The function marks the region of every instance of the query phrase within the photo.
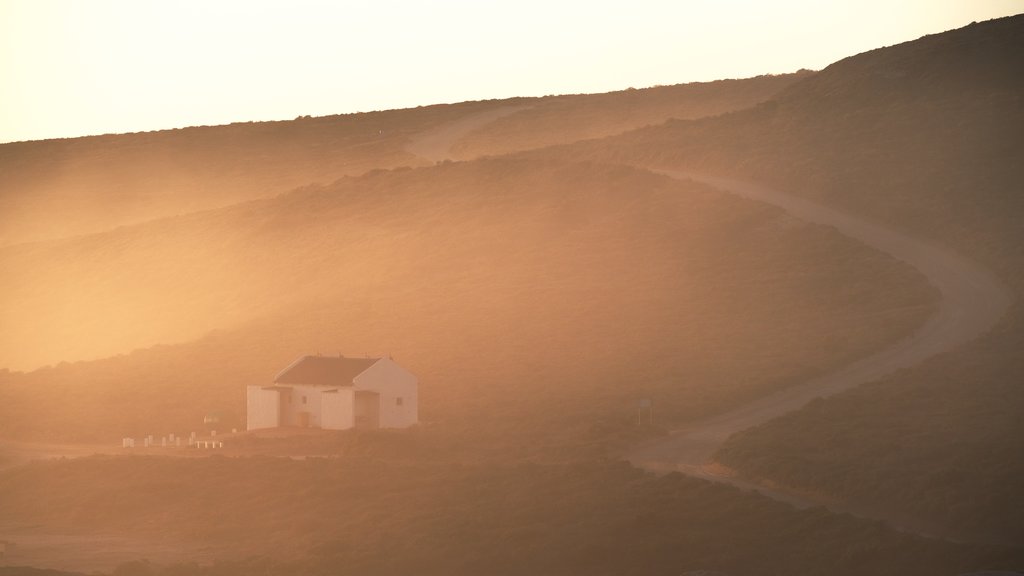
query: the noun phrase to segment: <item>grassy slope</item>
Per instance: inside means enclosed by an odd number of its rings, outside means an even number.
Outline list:
[[[774,211],[625,169],[544,163],[474,163],[368,176],[263,202],[67,241],[6,249],[0,259],[26,272],[5,277],[4,295],[24,288],[23,278],[43,272],[52,292],[25,296],[40,321],[61,301],[57,324],[93,330],[100,322],[120,322],[119,331],[215,316],[218,324],[237,326],[187,344],[156,347],[101,361],[66,364],[25,374],[0,373],[4,435],[38,438],[100,437],[187,430],[208,408],[238,412],[243,384],[264,379],[291,358],[329,342],[346,351],[391,352],[423,377],[423,416],[433,422],[411,438],[430,454],[565,459],[600,455],[602,443],[635,433],[630,421],[637,396],[654,397],[661,412],[681,419],[713,411],[871,349],[909,329],[926,313],[927,290],[905,268],[828,231],[799,224]],[[796,513],[781,505],[682,478],[653,479],[618,465],[443,465],[384,468],[370,463],[369,482],[388,488],[371,500],[398,519],[392,532],[366,531],[367,521],[389,528],[388,518],[339,487],[359,486],[359,465],[213,459],[199,463],[117,458],[23,468],[1,475],[8,517],[59,524],[77,519],[79,528],[139,530],[144,518],[165,518],[184,532],[203,519],[326,541],[317,551],[327,567],[355,561],[366,571],[492,572],[499,565],[520,573],[715,568],[751,573],[944,573],[1009,565],[1007,560],[979,560],[991,552],[902,538],[880,527],[818,512]],[[174,498],[190,483],[239,486],[205,503]],[[297,513],[279,483],[259,484],[264,475],[306,487],[297,501],[310,503]],[[334,516],[326,527],[319,512],[333,505],[358,508],[371,516]],[[79,274],[86,292],[60,293],[69,274]],[[267,501],[278,514],[252,518],[253,502]],[[496,215],[490,190],[514,195]],[[328,272],[323,283],[306,283],[310,271]],[[241,246],[259,255],[250,263],[237,258]],[[75,298],[98,303],[100,308],[76,309]],[[148,322],[130,321],[120,315],[141,313]],[[45,270],[32,268],[49,259],[60,265]],[[119,487],[141,495],[125,502]],[[836,294],[851,306],[834,308]],[[162,313],[154,301],[174,304]],[[438,188],[417,188],[406,178]],[[149,498],[152,489],[172,498]],[[175,298],[155,299],[170,288]]]
[[[267,196],[313,182],[330,182],[346,174],[359,174],[373,168],[423,164],[421,160],[403,151],[409,135],[498,103],[483,102],[466,104],[283,121],[189,128],[144,133],[0,144],[0,245],[96,232],[127,224],[233,204],[244,200]]]
[[[670,123],[587,146],[585,155],[665,166],[685,166],[765,181],[912,231],[986,263],[1020,293],[1024,285],[1024,226],[1024,197],[1018,191],[1024,176],[1024,108],[1021,104],[1024,43],[1024,16],[988,22],[846,59],[791,87],[775,100],[754,109],[714,119]],[[974,345],[893,376],[884,383],[815,404],[804,411],[734,438],[719,455],[720,460],[745,472],[815,490],[882,504],[934,520],[938,524],[1020,540],[1024,537],[1022,466],[1021,454],[1024,366],[1017,358],[1024,343],[1024,313],[1018,305],[999,329]]]
[[[657,477],[620,463],[462,465],[422,462],[386,462],[357,458],[322,460],[124,457],[108,457],[35,464],[0,474],[0,515],[14,522],[58,526],[70,533],[117,529],[144,538],[184,537],[229,546],[233,556],[272,554],[273,560],[227,563],[204,572],[193,565],[177,571],[190,574],[313,573],[386,574],[677,574],[689,570],[710,569],[739,574],[834,574],[951,575],[979,569],[1011,568],[1020,562],[1019,552],[925,540],[896,533],[881,525],[815,510],[797,511],[781,503],[675,474]]]
[[[810,76],[812,72],[803,71],[792,74],[762,76],[741,80],[730,80],[629,90],[592,95],[570,95],[549,97],[532,102],[530,107],[482,127],[456,144],[453,150],[455,157],[465,158],[507,153],[617,134],[648,125],[660,124],[671,118],[692,119],[745,109],[768,100],[798,80]]]
[[[747,176],[880,219],[965,251],[994,267],[1015,273],[1024,235],[1017,216],[1024,211],[1024,197],[1015,192],[1024,175],[1024,164],[1019,162],[1024,121],[1021,99],[1024,83],[1019,73],[1024,42],[1024,16],[993,21],[850,57],[796,83],[771,100],[753,108],[717,118],[669,122],[663,126],[636,131],[591,147],[595,154],[647,165],[682,166]]]
[[[392,353],[423,379],[423,418],[447,423],[449,434],[485,447],[493,439],[524,449],[559,445],[564,436],[577,443],[603,420],[630,420],[637,397],[655,397],[661,416],[681,419],[706,414],[867,352],[912,330],[929,312],[930,291],[912,271],[829,230],[800,223],[774,209],[631,168],[525,160],[490,160],[372,174],[232,208],[62,242],[10,248],[0,254],[6,269],[19,271],[7,279],[7,293],[23,293],[5,313],[19,332],[3,348],[31,353],[54,324],[79,330],[57,345],[103,346],[102,335],[142,328],[165,331],[150,337],[156,342],[172,339],[178,321],[224,325],[241,316],[234,328],[189,344],[157,347],[102,361],[65,364],[28,373],[0,374],[4,436],[115,439],[126,434],[185,432],[209,409],[241,413],[243,385],[263,382],[297,355],[311,352]],[[55,286],[76,286],[70,295],[34,292],[40,278]],[[85,308],[76,323],[48,313],[72,311]],[[833,306],[837,294],[847,305]]]
[[[428,164],[404,150],[410,136],[472,114],[511,105],[533,105],[537,111],[524,114],[530,130],[546,135],[538,144],[552,143],[552,129],[557,129],[561,143],[590,135],[607,135],[675,117],[689,118],[743,108],[764,100],[790,83],[795,76],[788,75],[702,84],[691,84],[620,93],[486,101],[274,122],[251,123],[0,145],[0,245],[96,232],[146,220],[224,206],[250,199],[264,197],[314,182],[329,183],[342,176],[360,174],[371,169]],[[494,145],[480,151],[494,152]]]
[[[1024,542],[1024,520],[1020,512],[1022,499],[1020,480],[1024,475],[1024,438],[1019,421],[1024,401],[1022,345],[1019,330],[1005,327],[959,352],[942,356],[922,368],[896,374],[828,401],[815,402],[799,412],[733,437],[721,450],[718,459],[751,475],[765,477],[793,486],[899,510],[929,521],[943,533],[1008,542]]]

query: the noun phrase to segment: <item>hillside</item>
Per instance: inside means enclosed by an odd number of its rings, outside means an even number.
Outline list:
[[[292,121],[249,123],[69,139],[0,144],[0,245],[86,234],[158,218],[227,206],[238,202],[270,196],[310,183],[328,184],[345,175],[357,175],[376,168],[431,165],[406,149],[412,136],[469,116],[513,106],[532,107],[535,112],[524,112],[528,131],[547,134],[539,143],[566,142],[588,135],[607,135],[678,117],[691,118],[745,108],[772,96],[798,76],[786,75],[704,84],[689,84],[634,91],[625,94],[558,96],[475,102],[313,118],[303,116]],[[463,156],[495,151],[493,146]]]
[[[808,70],[791,74],[759,76],[755,78],[637,89],[591,95],[569,95],[549,97],[535,101],[529,107],[481,127],[460,140],[453,148],[455,158],[471,158],[483,155],[495,155],[615,135],[644,126],[661,124],[669,119],[691,119],[714,116],[728,112],[745,109],[768,100],[797,81],[812,75]]]
[[[159,564],[179,564],[165,573],[231,576],[246,574],[336,574],[340,566],[352,574],[678,574],[693,570],[713,570],[742,575],[803,574],[951,575],[1019,566],[1021,555],[1009,550],[922,539],[890,530],[883,525],[814,509],[799,511],[761,496],[673,474],[659,477],[620,463],[450,465],[428,462],[389,462],[360,458],[294,460],[259,458],[216,458],[102,457],[32,465],[0,474],[0,491],[15,498],[0,502],[0,517],[12,522],[60,526],[69,552],[87,558],[74,536],[108,533],[113,527],[130,536],[139,553],[161,554],[172,543],[183,555],[177,562],[157,556]],[[146,563],[122,561],[116,574],[145,573]],[[20,553],[41,566],[62,567],[59,558],[31,558],[31,544]],[[219,553],[220,563],[203,568],[195,560],[212,561]]]
[[[409,136],[464,115],[505,105],[495,101],[315,118],[300,117],[292,121],[233,124],[129,134],[1,144],[0,154],[0,245],[59,238],[107,230],[122,225],[220,207],[255,198],[272,196],[295,187],[316,182],[329,183],[345,175],[363,173],[371,169],[427,164],[404,149]]]
[[[774,98],[753,108],[718,117],[686,121],[678,120],[566,149],[568,155],[665,168],[681,167],[754,179],[889,223],[965,252],[1007,275],[1015,275],[1023,233],[1017,218],[1024,210],[1024,199],[1014,191],[1024,175],[1020,158],[1024,111],[1021,105],[1024,81],[1018,73],[1024,48],[1024,15],[988,22],[847,58],[795,83]]]
[[[920,277],[903,265],[826,229],[801,223],[772,208],[726,196],[705,187],[630,168],[546,161],[485,160],[417,169],[377,172],[234,207],[67,240],[0,249],[5,295],[4,362],[28,364],[109,355],[140,345],[183,342],[99,361],[67,363],[26,373],[0,373],[4,437],[107,440],[161,430],[185,432],[211,410],[240,415],[244,384],[264,382],[298,355],[310,353],[393,353],[423,379],[423,419],[446,422],[457,436],[475,428],[479,445],[492,433],[524,448],[516,433],[547,435],[546,445],[558,446],[561,433],[574,439],[600,421],[630,421],[637,397],[655,397],[664,419],[680,419],[710,412],[878,348],[913,330],[930,311],[931,293]]]
[[[970,545],[901,533],[882,523],[785,503],[676,473],[657,475],[614,460],[627,449],[901,345],[936,312],[937,291],[911,266],[825,226],[808,224],[774,207],[647,169],[679,169],[758,181],[911,234],[982,263],[1020,294],[1024,290],[1023,165],[1023,16],[988,22],[847,58],[819,72],[609,93],[470,103],[345,116],[0,145],[0,491],[0,541],[18,541],[24,563],[78,571],[132,574],[560,574],[955,574],[1023,566],[1022,445],[1024,310],[1018,303],[994,331],[957,349],[735,436],[715,455],[720,470],[852,505],[914,516],[936,534],[971,537]],[[265,383],[300,354],[390,355],[419,377],[420,425],[401,431],[282,431],[224,434],[244,423],[245,385]],[[210,414],[218,414],[223,451],[152,448],[24,464],[26,454],[88,453],[87,442],[113,448],[121,437],[202,431]],[[455,141],[449,162],[435,152],[478,117],[493,119]],[[641,399],[653,401],[653,422],[637,422]]]
[[[749,110],[711,119],[669,123],[596,142],[563,148],[560,153],[665,167],[680,167],[759,180],[901,228],[986,264],[1019,294],[1024,286],[1023,200],[1017,189],[1024,178],[1024,109],[1021,105],[1024,82],[1018,72],[1024,65],[1024,15],[979,24],[845,59],[791,86],[773,100]],[[801,413],[737,436],[718,457],[745,474],[927,518],[948,531],[968,530],[1004,540],[1020,541],[1022,521],[1019,457],[1023,429],[1017,416],[1024,408],[1019,384],[1024,377],[1016,352],[1024,340],[1024,314],[1018,304],[995,331],[977,343],[892,376],[882,384],[812,405]]]
[[[1024,541],[1024,519],[1020,511],[1020,479],[1024,473],[1024,439],[1019,421],[1024,401],[1024,389],[1018,376],[1024,372],[1019,351],[1024,343],[1019,331],[1005,326],[959,353],[946,355],[918,369],[895,375],[826,401],[813,402],[806,409],[736,435],[722,448],[717,460],[752,475],[810,491],[825,492],[846,501],[870,503],[882,509],[897,510],[931,523],[938,533],[1011,543]]]

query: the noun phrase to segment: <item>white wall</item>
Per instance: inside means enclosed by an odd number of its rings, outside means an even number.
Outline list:
[[[354,424],[353,413],[353,390],[350,386],[330,391],[321,392],[321,427],[325,429],[340,430],[352,428]]]
[[[280,406],[280,395],[278,390],[257,385],[249,385],[247,389],[247,430],[251,430],[277,427],[283,424],[279,422]]]
[[[371,390],[380,394],[380,427],[385,428],[404,428],[418,423],[418,379],[389,358],[383,358],[354,379],[354,389],[359,390]],[[402,406],[397,405],[396,398],[402,398]]]
[[[299,412],[309,412],[309,426],[337,430],[348,429],[354,426],[353,408],[354,402],[354,390],[368,390],[380,394],[380,428],[404,428],[418,423],[418,381],[416,377],[388,358],[383,358],[354,379],[353,387],[326,388],[322,386],[296,385],[272,387],[255,385],[247,387],[247,430],[285,426],[298,426],[300,422]],[[397,398],[402,398],[402,404],[398,405]],[[304,395],[307,402],[301,402]]]
[[[288,400],[282,399],[284,408],[282,425],[291,426],[298,426],[300,422],[299,412],[309,412],[309,427],[321,427],[321,397],[325,388],[321,386],[301,385],[289,385],[290,391],[286,390],[282,391],[282,396],[288,396]],[[306,400],[303,404],[303,396]]]

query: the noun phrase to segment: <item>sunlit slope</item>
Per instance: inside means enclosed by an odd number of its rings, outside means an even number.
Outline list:
[[[371,174],[223,210],[161,221],[73,240],[3,249],[0,264],[12,273],[3,278],[3,363],[19,369],[56,361],[101,357],[155,344],[196,339],[215,327],[234,330],[184,347],[165,347],[99,362],[70,365],[5,377],[4,434],[69,434],[73,429],[113,438],[155,421],[133,408],[141,397],[170,427],[192,425],[199,411],[216,408],[240,413],[243,384],[266,381],[296,355],[308,353],[393,353],[424,379],[425,418],[491,419],[479,406],[556,421],[566,414],[605,414],[611,405],[655,393],[674,417],[699,415],[881,346],[913,329],[929,312],[932,294],[920,277],[906,266],[824,228],[803,224],[774,209],[687,183],[625,167],[514,160],[491,160]]]
[[[953,249],[989,267],[1019,294],[1024,286],[1024,199],[1019,190],[1024,178],[1024,76],[1024,15],[979,24],[845,59],[796,84],[774,100],[755,109],[714,119],[672,123],[594,144],[580,154],[664,166],[683,166],[757,179],[887,223]],[[972,534],[1019,541],[1024,531],[1021,483],[1021,452],[1024,368],[1019,359],[1024,339],[1024,316],[1018,304],[996,330],[976,343],[886,379],[884,386],[874,386],[817,404],[792,417],[741,435],[719,456],[743,472],[916,516],[954,534]]]
[[[876,218],[965,251],[996,267],[1004,258],[1021,259],[1017,247],[1024,245],[1024,229],[1018,217],[1024,212],[1024,196],[1018,193],[1024,174],[1021,139],[1024,132],[1024,77],[1019,72],[1024,65],[1024,15],[987,22],[847,58],[790,86],[777,97],[754,108],[715,118],[673,122],[572,148],[578,156],[610,158],[630,163],[671,167],[683,166],[755,179]]]
[[[515,141],[515,149],[619,132],[674,117],[690,118],[743,108],[766,99],[795,79],[795,74],[702,84],[691,84],[607,94],[519,98],[313,118],[301,117],[293,121],[248,123],[129,134],[5,144],[0,145],[0,245],[103,231],[116,226],[217,207],[271,195],[314,182],[329,183],[342,176],[360,174],[372,169],[431,164],[408,149],[412,137],[467,117],[512,106],[537,106],[537,111],[521,116],[527,124],[513,123],[517,135],[513,140],[499,122],[494,133],[503,149],[490,144],[476,152],[465,150],[459,157],[506,150]]]
[[[792,74],[759,76],[754,78],[626,90],[603,94],[554,96],[533,101],[531,106],[487,125],[468,135],[453,147],[453,156],[464,158],[505,153],[608,136],[645,126],[660,124],[671,118],[692,119],[745,109],[770,99],[798,80],[813,75],[808,70]]]
[[[302,118],[291,121],[235,124],[226,126],[198,127],[143,133],[15,143],[0,145],[0,245],[96,232],[123,225],[232,204],[244,200],[273,195],[311,182],[330,182],[346,174],[359,174],[373,168],[412,165],[423,162],[403,149],[409,135],[489,104],[472,103],[460,106],[448,106],[315,118]]]

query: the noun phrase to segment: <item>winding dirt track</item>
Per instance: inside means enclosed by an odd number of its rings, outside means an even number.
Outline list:
[[[693,423],[663,439],[639,447],[626,457],[634,465],[658,471],[674,470],[747,488],[756,488],[776,498],[798,506],[818,505],[823,502],[802,496],[769,490],[737,478],[717,474],[707,465],[718,448],[733,434],[799,409],[814,398],[829,396],[910,366],[976,338],[994,326],[1013,301],[1012,292],[990,273],[976,264],[949,251],[926,243],[901,232],[833,209],[817,203],[749,182],[679,171],[658,171],[673,178],[698,181],[735,195],[778,206],[796,218],[833,227],[843,234],[905,262],[920,271],[940,293],[939,308],[935,315],[913,335],[885,349],[834,372],[788,388],[720,415]],[[498,118],[518,111],[523,107],[506,107],[473,115],[420,136],[407,146],[410,152],[435,161],[448,158],[451,148],[458,139]]]
[[[832,226],[844,234],[910,264],[924,274],[941,293],[940,309],[917,333],[887,349],[830,374],[802,383],[715,417],[696,422],[664,439],[636,448],[627,458],[634,465],[655,471],[675,471],[760,492],[798,507],[826,504],[831,510],[885,520],[898,527],[928,535],[928,529],[908,518],[894,518],[885,511],[853,507],[787,491],[768,488],[718,472],[708,464],[712,455],[730,435],[800,408],[813,398],[828,396],[910,366],[982,335],[1000,319],[1014,299],[1011,292],[986,270],[950,252],[925,243],[897,231],[817,204],[748,182],[675,171],[661,171],[669,177],[699,181],[736,195],[778,206],[794,216],[809,222]],[[123,559],[144,555],[161,558],[160,551],[180,555],[181,543],[160,550],[149,543],[137,549],[138,543],[97,537],[27,536],[18,531],[21,545],[18,562],[64,569],[107,569]],[[511,106],[478,113],[421,135],[408,144],[408,151],[434,162],[449,159],[452,146],[469,133],[497,119],[527,107]],[[0,442],[0,470],[37,458],[70,457],[115,451],[108,447],[39,445]],[[195,550],[195,559],[208,550]],[[104,556],[92,554],[104,549]]]
[[[800,507],[825,504],[831,509],[884,520],[916,532],[924,531],[910,519],[892,517],[884,511],[850,507],[780,490],[771,490],[744,480],[716,473],[714,466],[708,466],[711,457],[729,436],[801,408],[813,398],[829,396],[918,363],[974,339],[991,329],[1006,312],[1013,300],[1012,292],[990,273],[978,265],[951,252],[929,244],[896,230],[835,210],[823,205],[749,182],[676,171],[660,171],[674,178],[698,181],[739,196],[778,206],[798,219],[833,227],[841,233],[905,262],[920,271],[941,294],[938,311],[916,333],[886,349],[833,372],[786,389],[720,415],[693,423],[665,438],[637,448],[627,458],[634,465],[658,471],[673,470],[746,488],[755,488],[771,496]]]
[[[530,107],[526,105],[518,106],[506,106],[483,112],[469,115],[461,119],[417,135],[406,147],[408,152],[434,162],[450,159],[451,150],[455,143],[475,130],[484,126],[498,119]]]
[[[941,294],[937,312],[915,333],[885,349],[833,372],[793,386],[722,414],[692,423],[662,439],[637,447],[625,457],[634,465],[654,471],[674,471],[759,492],[800,508],[823,505],[831,510],[885,521],[897,528],[921,534],[964,540],[987,540],[972,534],[937,534],[932,527],[913,518],[893,514],[890,510],[840,502],[776,487],[767,487],[733,475],[711,462],[712,456],[731,435],[800,409],[813,399],[832,395],[879,378],[902,368],[906,368],[979,337],[995,325],[1013,302],[1013,293],[987,270],[955,253],[922,241],[900,231],[797,197],[755,183],[688,172],[663,170],[658,172],[674,178],[698,181],[738,196],[778,206],[793,216],[808,222],[833,227],[841,233],[907,263],[924,275]],[[421,136],[410,144],[409,151],[435,161],[448,158],[453,144],[468,133],[502,116],[518,111],[520,107],[509,107],[474,115]]]

